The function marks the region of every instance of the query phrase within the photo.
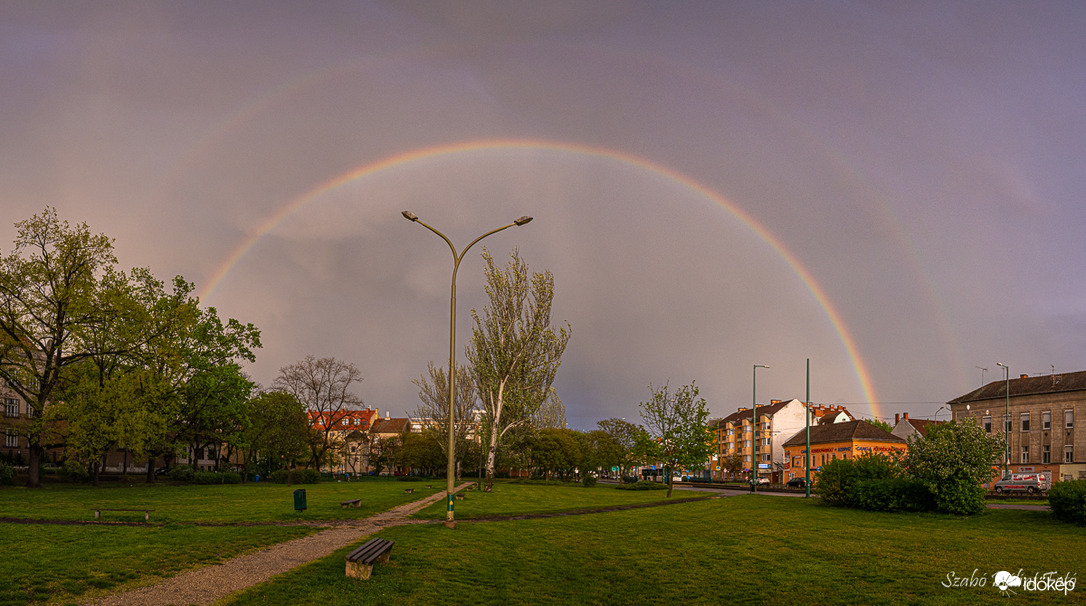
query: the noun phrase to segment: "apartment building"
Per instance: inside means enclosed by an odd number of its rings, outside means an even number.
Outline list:
[[[768,405],[758,405],[755,412],[748,407],[744,407],[716,422],[716,451],[710,460],[711,474],[714,480],[721,481],[749,479],[753,469],[757,469],[757,477],[766,479],[773,483],[785,482],[786,456],[782,443],[807,426],[806,414],[810,414],[810,423],[814,425],[825,416],[843,419],[852,419],[851,414],[842,406],[818,405],[808,405],[796,399],[786,401],[774,400]],[[757,466],[753,460],[755,438],[757,441]],[[752,431],[757,417],[757,435]]]
[[[1086,479],[1086,411],[1086,371],[1033,376],[1023,374],[1016,378],[994,381],[947,402],[954,420],[974,419],[990,434],[1004,433],[1009,439],[1005,465],[1010,473],[1037,473],[1045,475],[1052,481]]]

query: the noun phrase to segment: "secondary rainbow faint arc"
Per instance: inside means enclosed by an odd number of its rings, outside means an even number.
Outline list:
[[[391,168],[434,157],[481,150],[506,149],[557,151],[592,157],[608,159],[649,171],[667,178],[713,201],[744,223],[780,255],[809,290],[828,317],[852,362],[873,416],[880,418],[882,414],[868,371],[845,324],[823,289],[789,249],[761,224],[741,208],[706,186],[679,172],[641,157],[611,149],[558,141],[531,139],[481,139],[456,142],[405,151],[356,168],[324,182],[290,201],[264,220],[251,235],[239,244],[213,274],[207,286],[200,295],[201,299],[209,298],[228,273],[255,245],[263,236],[273,230],[288,217],[321,195],[347,183]]]

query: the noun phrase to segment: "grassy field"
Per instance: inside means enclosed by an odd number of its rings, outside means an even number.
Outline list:
[[[379,564],[368,582],[345,578],[343,557],[348,548],[230,598],[223,604],[321,604],[325,606],[364,604],[719,604],[723,603],[896,604],[983,604],[1002,597],[990,578],[997,571],[1084,573],[1086,528],[1056,522],[1044,511],[1000,510],[969,518],[930,514],[884,514],[829,508],[807,499],[749,495],[619,511],[511,521],[484,521],[487,517],[562,512],[664,501],[663,492],[632,492],[596,487],[499,484],[494,493],[472,492],[456,503],[459,528],[450,531],[438,523],[387,528],[376,535],[397,541],[389,564]],[[280,485],[119,487],[88,488],[52,486],[35,492],[13,487],[0,490],[0,516],[75,521],[90,519],[93,507],[140,505],[155,509],[151,524],[112,525],[0,523],[0,606],[49,603],[64,604],[138,585],[314,531],[308,526],[249,525],[245,523],[359,517],[437,492],[421,483],[387,482],[306,485],[309,511],[293,513],[292,488]],[[1013,599],[1057,603],[1082,602],[1083,587],[1065,597],[1059,592],[1028,592],[1019,587]],[[975,571],[986,579],[986,587],[947,587],[949,574],[967,578]],[[339,501],[362,497],[365,509],[341,510]],[[437,520],[445,516],[441,501],[419,515]],[[705,494],[677,490],[672,500]]]
[[[344,550],[224,601],[231,606],[309,604],[336,606],[367,604],[724,604],[986,604],[1002,598],[991,577],[997,571],[1086,573],[1085,528],[1055,522],[1044,511],[1000,510],[969,518],[930,514],[885,514],[830,508],[805,499],[746,495],[669,506],[599,514],[499,522],[463,522],[452,532],[439,525],[407,526],[385,529],[376,536],[396,540],[390,563],[376,567],[370,581],[358,581],[344,577]],[[1013,599],[1044,603],[1082,603],[1083,587],[1067,596],[1055,591],[1027,592],[1019,587]],[[947,587],[949,575],[967,578],[975,572],[987,578],[985,587]],[[528,487],[499,487],[513,501]]]
[[[512,516],[528,514],[543,514],[661,502],[667,501],[665,490],[640,491],[618,490],[612,485],[601,483],[589,490],[576,483],[554,484],[525,484],[499,483],[494,492],[462,491],[464,499],[455,501],[455,518],[461,520],[500,516]],[[412,517],[424,519],[445,519],[445,502],[441,500]],[[712,493],[676,490],[671,500],[710,497]]]
[[[104,485],[100,487],[61,485],[47,485],[37,491],[14,487],[0,488],[0,517],[93,521],[95,508],[128,508],[153,509],[150,521],[169,523],[224,523],[359,519],[441,491],[445,484],[419,481],[406,482],[378,480],[346,483],[326,483],[290,486],[265,482],[242,485]],[[143,513],[113,513],[104,514],[105,519],[120,521],[143,521]],[[293,492],[298,489],[306,490],[307,509],[301,513],[293,509]],[[356,498],[361,499],[361,508],[341,509],[340,502]],[[405,494],[405,488],[414,488],[414,494]]]

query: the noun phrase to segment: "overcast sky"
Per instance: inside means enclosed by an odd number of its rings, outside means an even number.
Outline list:
[[[501,260],[516,246],[531,268],[555,276],[554,320],[569,322],[573,332],[556,383],[572,427],[587,429],[612,415],[634,421],[651,384],[697,382],[714,416],[751,405],[753,364],[758,364],[757,400],[804,398],[806,359],[810,358],[812,401],[845,404],[859,416],[934,415],[943,403],[1004,375],[996,362],[1009,363],[1012,375],[1086,370],[1086,203],[1086,6],[1079,2],[260,2],[0,2],[0,252],[10,253],[15,223],[54,205],[62,217],[113,237],[122,267],[147,266],[164,281],[179,273],[196,284],[204,304],[262,329],[263,347],[249,373],[268,386],[281,368],[309,354],[354,362],[365,376],[357,394],[383,414],[406,415],[419,401],[413,383],[431,361],[447,364],[451,251],[436,235],[400,216],[408,208],[462,247],[480,234],[529,214],[534,222],[490,236],[483,243]],[[458,284],[458,352],[471,335],[471,309],[483,307],[481,244],[461,263]]]

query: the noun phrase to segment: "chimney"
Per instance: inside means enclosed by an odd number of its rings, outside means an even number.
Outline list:
[[[771,405],[779,404],[783,401],[781,400],[771,400]]]
[[[738,412],[743,412],[749,410],[748,408],[744,407],[740,407],[739,409],[738,407]]]
[[[909,419],[909,415],[908,412],[904,412],[906,413],[903,413],[903,417],[906,421],[907,420]]]
[[[385,419],[388,420],[390,419],[390,411],[386,410],[386,415]]]
[[[895,414],[895,427],[900,421],[900,414],[896,413]]]
[[[1020,377],[1020,379],[1024,379],[1029,378],[1029,375],[1027,374],[1021,374]]]

